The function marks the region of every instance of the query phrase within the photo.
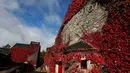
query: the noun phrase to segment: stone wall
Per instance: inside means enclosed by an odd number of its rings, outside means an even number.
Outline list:
[[[96,30],[100,31],[101,27],[105,24],[107,17],[108,12],[104,10],[106,9],[97,3],[93,3],[90,1],[88,2],[87,2],[83,8],[75,15],[71,18],[72,19],[68,21],[65,25],[62,31],[62,35],[61,33],[62,39],[64,44],[68,42],[69,40],[70,42],[69,46],[70,45],[71,45],[79,41],[81,36],[82,36],[83,33],[82,32],[83,28],[87,29],[89,33],[93,32],[98,31]]]

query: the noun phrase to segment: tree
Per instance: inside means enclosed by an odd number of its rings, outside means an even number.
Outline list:
[[[40,64],[41,66],[44,62],[45,51],[43,50],[44,51],[40,52]]]

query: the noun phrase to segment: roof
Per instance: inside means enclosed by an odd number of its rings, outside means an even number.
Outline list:
[[[76,48],[92,48],[92,46],[83,42],[84,41],[78,41],[77,43],[73,44],[66,48],[69,48],[67,49]]]
[[[31,46],[28,44],[17,43],[12,47],[21,48],[29,48]]]
[[[40,44],[40,42],[31,41],[31,44]]]
[[[78,42],[67,47],[62,51],[67,54],[67,53],[72,52],[76,52],[78,50],[81,52],[85,52],[94,50],[96,48],[93,47],[89,44],[85,43],[81,40],[79,41]],[[79,50],[79,48],[80,48],[80,49]]]
[[[0,47],[0,53],[5,54],[3,55],[7,55],[10,49],[11,48],[8,48]]]
[[[30,44],[17,43],[12,47],[19,48],[29,48],[30,46]],[[37,42],[31,41],[31,44],[38,44],[39,46],[40,42]]]

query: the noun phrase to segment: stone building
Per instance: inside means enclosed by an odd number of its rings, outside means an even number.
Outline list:
[[[92,71],[99,71],[94,73],[102,72],[100,73],[105,72],[107,73],[108,71],[104,63],[104,59],[103,55],[101,55],[102,50],[98,51],[100,50],[98,49],[103,49],[104,52],[106,53],[112,49],[112,53],[115,49],[113,51],[113,43],[109,42],[110,38],[113,39],[113,37],[117,38],[121,38],[119,40],[123,40],[127,42],[128,45],[128,41],[122,39],[122,37],[114,37],[116,36],[120,34],[117,34],[119,31],[125,33],[128,32],[129,30],[124,27],[124,26],[128,25],[128,21],[123,21],[126,19],[120,18],[121,17],[123,17],[123,12],[126,12],[127,15],[129,11],[123,11],[123,6],[125,10],[125,5],[129,5],[129,1],[111,0],[72,0],[69,7],[65,17],[64,18],[62,24],[55,40],[55,44],[52,46],[53,47],[47,48],[45,63],[46,64],[49,71],[49,73],[88,73]],[[94,39],[90,37],[91,38],[87,38],[87,41],[83,40],[82,38],[85,34],[86,31],[88,35],[89,34],[96,34],[100,33],[97,37],[98,41],[94,42],[90,42],[94,40]],[[100,39],[102,39],[104,40],[104,36],[105,36],[105,40],[103,44],[105,44],[105,47],[104,46],[103,48],[99,47],[99,43]],[[109,70],[111,66],[114,65],[116,65],[112,67],[116,67],[117,64],[113,64],[107,67],[109,67]],[[104,33],[103,29],[103,28],[107,27],[104,30],[110,30],[105,32]],[[126,22],[127,23],[123,23],[120,21],[119,20]],[[108,51],[104,51],[104,47]],[[127,37],[129,34],[127,33],[126,38],[128,39]],[[100,62],[94,62],[95,60],[97,61],[98,60]],[[110,49],[106,48],[106,47],[111,47]],[[92,58],[91,59],[89,58],[88,60],[88,56]],[[118,51],[118,45],[116,50]],[[100,42],[100,46],[103,46],[102,45]],[[126,20],[129,18],[127,16]],[[123,28],[119,30],[118,31],[119,28]],[[109,35],[110,35],[108,38],[106,37]],[[98,36],[103,36],[100,38]],[[115,40],[117,42],[116,43],[120,41]],[[127,49],[128,50],[129,49],[125,47],[125,49]],[[111,61],[108,57],[107,59]],[[126,64],[128,60],[127,58],[126,62]],[[124,28],[125,29],[127,30],[125,32]],[[112,73],[115,71],[116,72],[114,69]],[[117,18],[117,16],[121,16],[119,17]],[[116,59],[115,62],[116,63],[117,63]],[[107,61],[107,65],[109,64]],[[127,6],[126,6],[126,7],[130,8]],[[76,57],[79,56],[79,58]],[[125,59],[123,58],[122,58],[123,60]],[[114,30],[116,31],[111,31]],[[62,45],[64,44],[65,46]]]
[[[94,50],[96,48],[91,45],[92,44],[87,43],[87,44],[83,42],[83,40],[81,38],[83,34],[83,31],[86,30],[89,32],[87,33],[92,33],[97,31],[101,31],[102,26],[106,23],[108,13],[105,9],[105,7],[104,7],[97,2],[93,0],[81,0],[82,3],[80,5],[80,2],[78,7],[78,0],[72,0],[69,7],[68,11],[65,16],[60,29],[57,36],[56,41],[55,43],[59,43],[59,42],[63,44],[68,44],[66,48],[65,47],[65,51],[63,50],[62,52],[70,53],[73,52],[80,51],[80,55],[81,54],[85,53],[90,50]],[[62,62],[62,61],[59,60],[59,62],[61,62],[56,64],[55,67],[55,73],[69,73],[71,69],[71,67],[75,66],[76,64],[79,65],[78,68],[85,73],[88,73],[93,67],[93,63],[92,65],[90,60],[87,61],[85,57],[81,57],[81,62],[77,62],[73,64],[68,68],[65,69],[65,66],[62,65]],[[75,6],[75,8],[76,10],[74,11],[72,7],[77,4],[77,10]],[[78,48],[82,48],[83,49],[79,49],[78,51]],[[46,49],[49,50],[51,49]],[[68,15],[69,14],[71,15]]]
[[[68,19],[67,23],[64,24],[64,27],[61,32],[61,37],[63,41],[63,43],[67,43],[69,40],[69,39],[71,40],[69,45],[71,45],[77,43],[79,41],[81,41],[80,38],[82,36],[83,32],[82,33],[83,29],[89,30],[88,31],[89,33],[97,31],[97,30],[100,31],[100,30],[105,23],[107,18],[107,12],[103,6],[102,6],[98,3],[97,2],[93,3],[92,4],[92,0],[88,0],[82,8],[69,20]]]

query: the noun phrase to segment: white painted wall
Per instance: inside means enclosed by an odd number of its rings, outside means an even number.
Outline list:
[[[58,73],[58,64],[56,64],[55,67],[55,73]]]

